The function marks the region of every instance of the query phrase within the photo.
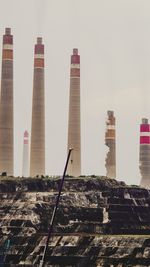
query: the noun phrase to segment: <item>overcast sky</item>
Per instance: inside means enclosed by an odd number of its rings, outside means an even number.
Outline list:
[[[30,133],[31,125],[31,110],[33,79],[33,50],[37,35],[44,38],[46,68],[45,73],[46,115],[46,174],[61,174],[63,169],[66,158],[69,96],[69,79],[70,57],[73,47],[78,48],[81,56],[81,108],[82,114],[81,118],[82,128],[82,174],[91,174],[105,175],[105,164],[106,148],[104,144],[106,110],[114,110],[116,116],[117,144],[117,176],[119,180],[123,180],[130,184],[138,184],[140,180],[139,167],[139,125],[142,117],[150,118],[150,107],[149,103],[150,97],[150,0],[26,0],[0,0],[0,59],[2,46],[2,37],[5,27],[11,27],[14,38],[14,96],[15,128],[15,175],[21,175],[22,170],[23,133],[26,128]]]

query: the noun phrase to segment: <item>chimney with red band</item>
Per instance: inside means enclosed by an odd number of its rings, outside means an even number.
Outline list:
[[[31,177],[35,177],[37,175],[45,175],[45,105],[44,78],[44,46],[42,43],[42,38],[38,36],[37,40],[37,44],[35,45],[34,54],[34,71],[33,90],[32,111],[32,117],[31,136],[31,140],[30,161],[30,175]]]
[[[140,167],[139,165],[141,176],[141,181],[140,185],[145,187],[150,188],[150,124],[148,123],[148,119],[144,118],[142,119],[142,123],[140,126]]]
[[[80,56],[78,53],[78,49],[73,49],[73,53],[71,56],[70,78],[70,90],[69,107],[69,111],[68,132],[68,151],[70,147],[71,148],[74,148],[73,149],[70,160],[68,165],[68,169],[67,171],[68,175],[77,177],[77,176],[81,175],[81,139],[80,118]]]
[[[23,147],[23,161],[22,172],[22,176],[25,177],[29,177],[29,135],[27,131],[24,132]]]
[[[14,174],[14,120],[13,113],[14,115],[13,106],[13,36],[11,35],[11,31],[10,27],[5,29],[5,33],[3,36],[3,41],[2,62],[1,83],[0,109],[0,173],[5,172],[6,172],[8,176],[13,176]]]

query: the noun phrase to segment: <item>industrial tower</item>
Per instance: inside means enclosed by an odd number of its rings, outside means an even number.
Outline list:
[[[30,161],[30,175],[31,177],[35,177],[37,175],[45,175],[45,112],[44,79],[44,46],[42,43],[42,38],[38,37],[37,40],[37,44],[35,45],[34,56],[34,70],[33,91],[32,113],[31,139]]]
[[[115,121],[114,112],[112,111],[108,111],[107,113],[106,128],[105,137],[105,141],[106,147],[107,145],[109,149],[107,154],[105,163],[106,171],[106,176],[110,178],[116,178],[116,138],[115,125]]]
[[[81,175],[81,139],[80,118],[80,56],[78,53],[78,49],[73,49],[73,55],[71,55],[71,59],[70,78],[70,89],[69,108],[69,112],[68,133],[68,151],[70,147],[71,148],[74,148],[73,149],[69,163],[68,168],[68,172],[67,170],[68,175],[77,177],[77,176]]]
[[[3,41],[2,62],[1,83],[1,87],[0,108],[0,173],[5,172],[6,172],[8,176],[13,176],[14,174],[14,134],[13,101],[13,36],[11,35],[11,31],[10,27],[5,29],[5,33],[3,36]]]
[[[150,124],[148,123],[148,119],[144,118],[142,119],[142,123],[140,126],[140,162],[139,166],[141,175],[141,180],[140,185],[145,187],[150,188]]]
[[[24,132],[23,147],[23,161],[22,172],[22,176],[25,177],[29,177],[29,135],[28,131],[26,131]]]

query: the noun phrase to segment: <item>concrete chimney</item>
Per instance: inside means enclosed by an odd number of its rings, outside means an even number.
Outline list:
[[[23,161],[22,172],[22,176],[25,177],[29,177],[29,136],[28,131],[26,131],[24,132],[23,147]]]
[[[70,79],[70,91],[69,108],[69,112],[68,133],[68,151],[70,147],[71,148],[74,148],[73,149],[68,166],[68,170],[67,171],[68,175],[77,177],[77,176],[81,175],[81,140],[80,119],[80,56],[78,53],[78,49],[73,49],[73,54],[71,57]]]
[[[114,112],[112,111],[108,111],[107,114],[106,126],[105,139],[105,143],[108,148],[109,149],[107,154],[105,163],[106,171],[106,176],[110,178],[116,178],[116,140],[115,125],[115,121]]]
[[[143,117],[140,127],[140,155],[139,162],[140,160],[139,167],[141,175],[141,180],[140,185],[146,187],[146,188],[150,188],[150,124],[148,123],[148,119],[144,118]]]
[[[34,70],[33,91],[32,113],[31,139],[30,161],[30,175],[31,177],[35,177],[37,175],[45,175],[45,112],[44,79],[44,46],[42,43],[42,38],[38,36],[37,40],[37,44],[35,45],[34,56]]]
[[[14,138],[13,105],[13,36],[11,35],[11,31],[10,27],[5,29],[5,33],[3,36],[3,41],[2,62],[1,87],[0,109],[0,173],[5,172],[6,172],[8,176],[13,176],[14,174]]]

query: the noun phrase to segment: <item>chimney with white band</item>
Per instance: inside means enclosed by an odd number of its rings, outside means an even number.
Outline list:
[[[30,160],[30,175],[31,177],[35,177],[37,175],[45,175],[45,105],[44,78],[44,46],[42,43],[42,38],[38,37],[37,40],[37,44],[35,45],[34,58],[34,70],[33,91],[32,113],[31,141]]]
[[[13,36],[11,35],[11,31],[10,27],[5,29],[5,33],[3,36],[3,41],[2,62],[1,87],[0,106],[0,173],[5,172],[6,172],[8,176],[13,176],[14,174],[14,120],[13,113],[14,115],[13,106]]]
[[[77,177],[77,176],[81,175],[81,142],[80,111],[80,56],[78,53],[78,49],[73,49],[73,55],[71,55],[70,79],[70,89],[69,108],[69,112],[68,133],[68,151],[70,147],[71,148],[74,148],[73,149],[69,162],[67,171],[68,175]]]
[[[144,118],[143,117],[140,127],[140,163],[139,167],[141,175],[141,180],[140,185],[145,187],[150,188],[150,124],[148,123],[148,119]]]
[[[29,177],[29,135],[27,131],[24,132],[23,148],[23,161],[22,172],[22,176],[25,177]]]
[[[114,112],[112,111],[108,111],[107,113],[106,128],[105,137],[105,141],[106,147],[107,145],[109,149],[107,154],[105,162],[106,172],[106,176],[110,178],[116,178],[116,136],[115,121]]]

